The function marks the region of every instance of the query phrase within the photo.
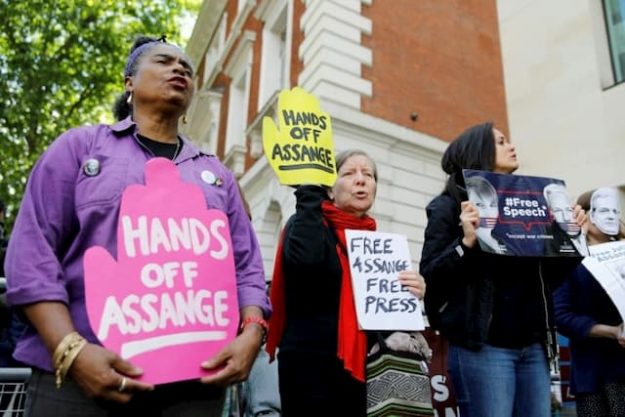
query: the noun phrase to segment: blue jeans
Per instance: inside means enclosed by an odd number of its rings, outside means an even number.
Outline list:
[[[485,345],[478,352],[451,345],[448,352],[448,367],[456,393],[461,417],[550,417],[550,375],[545,352],[540,344],[536,343],[524,348],[518,349],[501,348]]]
[[[269,362],[269,354],[262,347],[255,361],[247,381],[244,384],[244,393],[247,399],[246,404],[245,417],[255,417],[259,416],[280,417],[280,412],[281,408],[278,381],[278,365],[277,361]]]

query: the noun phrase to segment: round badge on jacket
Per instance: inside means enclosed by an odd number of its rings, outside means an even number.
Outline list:
[[[86,176],[92,177],[98,175],[100,171],[100,162],[96,159],[93,158],[86,160],[83,165],[83,170]]]
[[[223,182],[221,179],[217,177],[214,173],[209,170],[205,170],[201,172],[201,177],[204,182],[211,185],[221,186]]]

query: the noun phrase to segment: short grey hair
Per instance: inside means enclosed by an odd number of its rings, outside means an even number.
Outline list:
[[[341,167],[347,160],[353,156],[363,156],[368,159],[371,164],[373,171],[374,178],[377,183],[378,179],[378,175],[377,166],[374,160],[364,151],[356,149],[349,149],[341,152],[337,154],[335,159],[336,165],[336,169],[337,173],[339,172]]]

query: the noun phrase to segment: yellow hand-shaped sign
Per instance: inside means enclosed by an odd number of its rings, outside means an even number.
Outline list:
[[[278,109],[278,129],[270,117],[263,117],[263,145],[265,154],[271,166],[276,173],[280,182],[285,185],[316,184],[332,186],[336,179],[336,172],[333,145],[331,121],[329,115],[321,110],[318,99],[297,86],[291,90],[284,90],[279,94]]]

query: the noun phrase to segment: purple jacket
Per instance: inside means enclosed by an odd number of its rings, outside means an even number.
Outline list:
[[[31,173],[11,238],[6,258],[7,296],[12,306],[47,301],[58,301],[67,304],[77,331],[91,342],[97,343],[97,339],[89,326],[85,308],[83,270],[83,255],[86,249],[95,245],[104,247],[113,255],[117,254],[116,232],[122,192],[129,184],[144,183],[144,165],[153,155],[140,146],[136,137],[136,124],[128,118],[116,124],[89,126],[72,129],[61,135],[40,158]],[[195,183],[204,191],[207,207],[221,210],[228,215],[237,275],[239,307],[259,306],[268,317],[270,308],[266,294],[262,258],[254,232],[243,206],[234,176],[212,155],[204,154],[188,141],[184,139],[184,145],[175,162],[180,171],[182,180]],[[18,343],[14,356],[25,364],[52,371],[51,357],[42,340],[32,327]],[[208,184],[200,178],[203,170],[209,170],[224,181],[221,185]],[[99,173],[94,176],[85,175],[89,170],[83,163],[89,159],[99,160]]]

